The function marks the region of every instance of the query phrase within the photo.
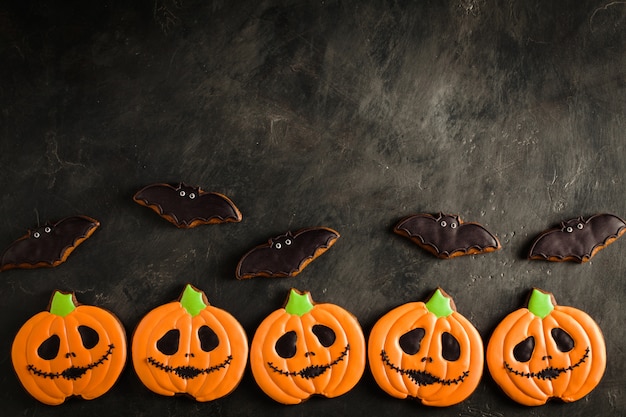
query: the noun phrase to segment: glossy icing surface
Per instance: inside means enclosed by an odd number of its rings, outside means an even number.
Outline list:
[[[149,185],[138,191],[133,198],[136,203],[150,208],[160,216],[180,228],[191,228],[203,224],[210,224],[241,221],[242,215],[233,202],[227,196],[213,192],[206,192],[198,187],[192,187],[182,183],[175,185],[158,183]]]
[[[440,213],[436,216],[422,213],[410,216],[400,221],[394,228],[395,233],[408,238],[419,246],[436,256],[445,259],[459,256],[492,252],[501,248],[497,238],[484,227],[476,223],[465,223],[457,216]]]
[[[353,315],[341,307],[330,303],[315,304],[309,293],[292,289],[284,308],[278,309],[265,318],[256,330],[251,346],[250,359],[253,376],[260,388],[275,401],[285,404],[298,404],[314,395],[318,395],[331,398],[344,394],[354,387],[363,374],[366,360],[366,350],[365,339],[359,323]]]
[[[378,385],[391,396],[398,398],[414,398],[426,405],[442,407],[458,403],[466,399],[477,387],[482,375],[484,350],[481,337],[475,327],[463,316],[457,312],[451,297],[438,288],[426,302],[413,302],[404,304],[390,311],[378,320],[372,329],[368,342],[368,357],[371,371]]]
[[[596,253],[612,243],[626,232],[626,223],[620,218],[614,215],[605,213],[593,215],[587,219],[580,217],[563,221],[559,227],[550,229],[537,236],[530,249],[528,257],[532,259],[555,261],[572,261],[582,263],[589,261]]]
[[[236,276],[239,280],[256,276],[275,277],[292,277],[297,275],[311,262],[321,255],[333,245],[339,237],[339,233],[332,229],[324,227],[314,227],[300,230],[294,233],[288,232],[284,234],[270,239],[267,243],[257,246],[245,254],[238,263],[236,270]]]
[[[98,307],[78,304],[72,293],[63,293],[56,291],[53,296],[49,310],[37,314],[27,321],[19,330],[12,345],[11,356],[14,368],[23,386],[34,398],[48,405],[59,405],[72,396],[79,396],[88,400],[96,398],[107,392],[117,380],[123,369],[126,359],[126,338],[124,329],[118,318],[108,311]]]
[[[147,388],[160,395],[171,396],[184,393],[197,401],[211,401],[229,394],[239,383],[243,375],[248,357],[248,342],[244,329],[234,317],[226,311],[210,305],[204,293],[196,288],[188,284],[178,300],[158,307],[149,312],[138,324],[133,336],[132,345],[132,355],[134,368],[139,378]]]
[[[496,382],[510,398],[523,405],[534,406],[545,404],[550,399],[557,398],[565,402],[572,402],[581,399],[596,387],[603,375],[606,365],[606,348],[602,333],[596,322],[584,312],[573,307],[557,305],[552,294],[533,288],[527,307],[519,309],[506,316],[493,332],[488,344],[486,357],[489,371]]]
[[[54,267],[64,262],[73,250],[85,240],[90,237],[100,224],[97,220],[84,216],[71,216],[54,223],[48,223],[43,226],[29,231],[26,235],[15,241],[4,251],[1,259],[0,270],[6,270],[16,268],[23,268]]]

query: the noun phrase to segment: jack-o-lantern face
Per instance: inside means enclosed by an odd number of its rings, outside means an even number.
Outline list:
[[[550,398],[558,398],[566,402],[572,402],[585,396],[598,384],[604,372],[606,364],[606,352],[604,340],[600,328],[587,314],[576,308],[556,305],[552,294],[533,288],[527,307],[515,311],[504,318],[494,331],[487,348],[487,364],[493,378],[509,397],[522,404],[532,406],[545,404]]]
[[[257,383],[264,392],[276,401],[286,404],[297,404],[307,399],[312,395],[320,395],[330,398],[345,394],[358,382],[364,370],[366,357],[365,352],[365,340],[360,326],[356,318],[346,310],[336,305],[327,303],[321,304],[314,304],[309,292],[301,293],[292,288],[285,306],[269,315],[259,326],[252,341],[250,358],[253,375]]]
[[[209,305],[204,293],[188,284],[179,300],[157,307],[146,315],[139,323],[134,333],[132,343],[132,357],[135,370],[141,381],[153,392],[167,396],[178,394],[186,394],[198,401],[210,401],[227,395],[239,384],[246,366],[248,354],[248,344],[245,331],[236,319],[226,311]]]
[[[457,312],[451,298],[442,289],[437,289],[427,302],[413,302],[402,305],[388,312],[373,326],[368,343],[368,357],[371,371],[378,385],[389,394],[397,398],[414,398],[429,406],[449,406],[462,401],[474,391],[481,379],[483,367],[483,346],[479,333],[467,319]]]
[[[78,304],[73,293],[64,293],[56,291],[53,296],[48,310],[37,314],[28,320],[17,333],[12,346],[12,362],[21,383],[32,396],[45,404],[56,405],[63,403],[67,397],[80,396],[85,399],[93,399],[102,395],[109,390],[121,374],[126,358],[126,340],[124,328],[116,316],[104,309],[98,307]]]

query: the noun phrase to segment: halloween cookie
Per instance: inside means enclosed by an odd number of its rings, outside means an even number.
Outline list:
[[[532,406],[544,405],[550,398],[558,398],[565,402],[571,402],[581,399],[596,387],[603,375],[606,364],[606,353],[605,344],[600,328],[592,318],[581,310],[571,307],[557,305],[552,294],[533,288],[526,307],[517,310],[508,315],[499,323],[489,341],[486,355],[489,371],[495,381],[510,398],[523,405]]]
[[[465,223],[457,216],[440,213],[436,216],[422,213],[406,217],[395,226],[394,232],[409,239],[425,250],[442,259],[447,259],[465,255],[479,254],[492,252],[501,248],[499,240],[482,225],[475,223]]]
[[[482,376],[484,351],[480,335],[476,329],[465,317],[458,313],[451,297],[439,287],[426,302],[411,302],[395,308],[379,319],[372,329],[368,342],[368,358],[371,371],[378,385],[391,396],[402,399],[409,398],[416,399],[429,406],[449,406],[463,401],[475,390]]]
[[[16,268],[24,268],[28,269],[42,267],[55,267],[66,261],[72,251],[93,234],[100,224],[97,220],[84,216],[71,216],[54,223],[48,222],[44,226],[28,231],[26,235],[13,242],[3,253],[0,264],[0,271]]]
[[[255,247],[244,255],[239,262],[236,269],[236,278],[243,279],[257,276],[272,277],[292,277],[297,275],[310,263],[330,248],[340,236],[335,230],[324,227],[315,227],[300,230],[294,233],[289,232],[271,239],[266,243]]]
[[[126,361],[126,338],[124,329],[117,317],[107,310],[94,306],[78,304],[73,293],[66,293],[55,291],[47,311],[41,312],[30,318],[19,330],[12,345],[11,355],[13,366],[22,385],[33,397],[45,404],[58,405],[64,402],[67,397],[76,396],[89,400],[99,397],[108,391],[116,381],[121,373]]]
[[[136,203],[150,208],[160,216],[179,228],[192,228],[200,225],[242,221],[242,215],[233,202],[227,196],[213,192],[206,192],[198,187],[187,186],[183,183],[176,185],[157,183],[145,187],[137,192],[133,198]]]
[[[558,262],[565,261],[571,261],[583,263],[588,261],[599,251],[612,243],[626,232],[626,223],[620,218],[611,214],[597,214],[587,218],[579,217],[561,222],[560,226],[544,231],[536,237],[530,249],[528,257],[530,259],[554,261]]]
[[[234,390],[241,380],[248,358],[248,343],[244,329],[232,315],[224,310],[210,305],[204,293],[188,283],[179,299],[153,309],[139,322],[132,339],[132,359],[135,371],[144,385],[155,393],[166,396],[185,394],[201,402],[209,401],[225,396]]]
[[[265,318],[256,331],[251,345],[250,360],[253,376],[260,388],[275,401],[285,404],[298,404],[315,394],[330,398],[344,394],[354,387],[363,374],[366,360],[366,347],[363,333],[357,319],[349,312],[335,304],[325,303],[318,304],[314,303],[309,292],[302,293],[292,288],[284,307],[275,311]]]

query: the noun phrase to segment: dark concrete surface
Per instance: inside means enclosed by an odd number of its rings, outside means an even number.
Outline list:
[[[549,416],[626,416],[625,300],[626,242],[618,241],[584,265],[525,260],[525,254],[535,234],[568,218],[605,211],[626,217],[626,2],[618,1],[497,2],[488,0],[427,1],[245,1],[158,0],[131,2],[3,2],[0,6],[0,244],[3,248],[38,224],[80,213],[99,219],[103,226],[56,269],[14,270],[0,273],[0,380],[3,416],[113,415],[156,416],[316,415]],[[554,292],[558,303],[578,307],[595,318],[606,336],[608,364],[603,380],[590,395],[570,405],[557,402],[533,409],[517,405],[502,393],[486,371],[476,392],[462,404],[439,410],[388,397],[375,383],[368,370],[352,392],[335,399],[314,398],[299,406],[277,405],[257,387],[248,368],[239,387],[229,396],[210,403],[196,403],[185,397],[167,398],[150,393],[139,381],[129,363],[113,390],[93,401],[73,399],[56,408],[37,403],[21,387],[10,365],[10,346],[15,333],[28,318],[45,308],[54,289],[73,290],[82,303],[102,306],[118,314],[130,336],[139,319],[151,309],[176,298],[187,281],[205,290],[212,304],[230,311],[244,326],[250,339],[264,317],[282,304],[290,287],[311,291],[316,301],[340,304],[357,316],[367,335],[378,318],[396,305],[423,299],[439,285],[452,295],[460,312],[473,322],[486,342],[499,320],[522,304],[532,286]],[[334,228],[342,234],[336,245],[295,278],[237,281],[233,273],[238,260],[249,248],[285,231],[318,225]],[[499,252],[441,261],[390,231],[397,220],[413,212],[456,212],[467,221],[479,221],[497,235],[504,247]],[[131,200],[134,192],[148,183],[181,181],[228,195],[243,213],[243,222],[179,230]]]

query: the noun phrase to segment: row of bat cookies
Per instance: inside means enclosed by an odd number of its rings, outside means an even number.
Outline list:
[[[242,257],[236,268],[236,278],[243,279],[257,276],[278,277],[295,276],[311,262],[331,247],[339,237],[339,233],[327,227],[310,227],[293,233],[289,231],[253,248]],[[452,258],[460,256],[493,252],[501,248],[501,244],[495,235],[478,223],[462,221],[459,216],[440,213],[436,215],[421,212],[402,219],[394,228],[395,233],[408,238],[422,248],[440,258]],[[589,261],[597,252],[613,242],[626,232],[626,223],[617,215],[603,213],[584,218],[580,217],[564,221],[558,226],[544,231],[535,238],[527,258],[554,261],[573,261],[581,263]],[[242,221],[241,213],[229,198],[219,193],[204,192],[198,187],[190,187],[183,185],[153,184],[137,192],[133,198],[136,202],[151,209],[170,222],[181,228],[191,228],[199,225]],[[101,223],[87,216],[71,216],[56,222],[48,222],[43,226],[31,230],[11,244],[3,253],[0,264],[0,271],[16,268],[54,267],[64,262],[75,248],[91,236]]]
[[[507,396],[525,406],[540,406],[553,398],[572,403],[588,395],[600,382],[606,367],[606,347],[600,328],[588,314],[576,308],[558,305],[551,293],[532,288],[526,305],[508,315],[497,325],[490,338],[485,352],[480,334],[470,321],[459,313],[450,295],[438,287],[427,300],[403,304],[384,314],[374,325],[367,340],[356,317],[338,304],[315,303],[309,293],[291,289],[284,305],[267,316],[257,328],[249,347],[246,333],[237,320],[226,310],[210,305],[204,292],[187,283],[179,299],[159,306],[148,312],[136,326],[130,343],[134,370],[142,383],[154,393],[165,396],[185,395],[199,402],[216,400],[232,392],[241,381],[248,361],[255,381],[265,394],[281,404],[298,404],[315,395],[333,398],[349,392],[361,379],[367,363],[376,383],[388,394],[399,399],[413,398],[428,406],[443,407],[461,403],[474,392],[482,378],[485,357],[491,375]],[[19,330],[13,342],[11,354],[13,366],[22,385],[34,398],[48,405],[60,405],[72,396],[90,400],[106,394],[117,381],[126,363],[127,343],[124,327],[114,314],[100,307],[79,304],[73,294],[54,291],[48,310],[34,315]]]

